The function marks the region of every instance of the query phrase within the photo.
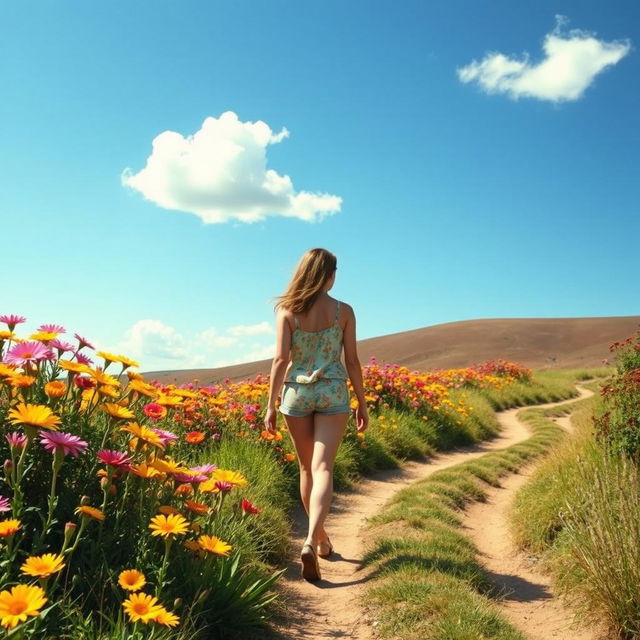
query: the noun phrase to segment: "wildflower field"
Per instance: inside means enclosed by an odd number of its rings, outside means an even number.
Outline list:
[[[264,625],[275,605],[275,587],[289,532],[287,511],[296,498],[297,468],[293,448],[283,425],[275,436],[263,430],[262,415],[268,392],[268,378],[203,386],[193,383],[179,387],[145,380],[134,370],[139,364],[125,356],[96,351],[88,340],[77,333],[67,342],[63,326],[42,324],[36,333],[22,338],[15,330],[26,318],[0,315],[0,333],[0,452],[5,460],[0,485],[0,625],[6,636],[16,638],[231,638]],[[363,369],[372,425],[365,437],[350,428],[336,463],[337,486],[346,485],[359,474],[399,464],[402,459],[482,439],[495,433],[495,419],[485,393],[508,395],[509,388],[531,386],[531,370],[499,360],[475,367],[418,374],[400,366],[372,363]]]

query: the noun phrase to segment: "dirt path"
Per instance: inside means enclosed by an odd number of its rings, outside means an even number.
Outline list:
[[[534,464],[507,478],[500,488],[491,490],[486,502],[473,504],[466,510],[463,522],[465,533],[475,544],[480,552],[481,562],[497,586],[506,595],[499,605],[502,614],[530,640],[547,640],[557,638],[563,640],[602,640],[607,637],[604,632],[588,628],[575,628],[573,616],[553,594],[549,578],[539,571],[530,557],[514,548],[509,529],[509,514],[514,497],[520,488],[527,483],[535,468]],[[568,431],[572,431],[570,415],[554,419],[557,424]],[[593,393],[578,386],[583,397],[589,397]]]
[[[400,489],[439,470],[461,463],[492,451],[504,448],[528,438],[530,434],[526,426],[514,417],[520,408],[499,412],[497,416],[502,428],[500,436],[495,439],[436,456],[425,462],[409,462],[400,469],[387,471],[359,481],[356,492],[341,493],[335,496],[330,515],[327,521],[327,529],[336,551],[330,560],[320,560],[323,580],[310,584],[300,577],[299,549],[304,541],[306,516],[301,509],[294,514],[293,540],[292,544],[293,554],[282,583],[291,604],[286,626],[277,630],[285,638],[310,640],[336,638],[352,640],[368,640],[372,638],[372,629],[359,604],[368,570],[362,567],[363,547],[362,528],[367,518],[373,516]],[[582,397],[590,396],[591,392],[578,387]],[[541,407],[557,405],[567,401],[535,405]]]

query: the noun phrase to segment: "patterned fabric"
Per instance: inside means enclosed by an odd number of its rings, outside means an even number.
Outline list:
[[[308,415],[314,412],[327,415],[341,413],[349,413],[349,394],[345,380],[335,379],[326,379],[322,378],[313,383],[307,383],[285,382],[280,407],[280,411],[285,414],[300,417]]]
[[[348,376],[345,368],[340,359],[342,348],[342,330],[338,322],[340,305],[338,300],[334,324],[329,328],[319,331],[304,331],[300,328],[299,319],[295,318],[296,328],[292,334],[291,353],[291,363],[284,378],[285,382],[296,382],[300,384],[308,384],[313,383],[320,379],[333,379],[346,380]]]

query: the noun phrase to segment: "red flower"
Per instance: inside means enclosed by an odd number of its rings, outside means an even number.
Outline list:
[[[256,507],[249,501],[245,499],[243,499],[241,505],[242,509],[245,514],[256,514],[260,513],[261,510]]]

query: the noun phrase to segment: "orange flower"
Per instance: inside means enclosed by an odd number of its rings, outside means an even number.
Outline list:
[[[284,456],[284,460],[288,462],[291,462],[295,460],[296,458],[295,454],[293,453],[286,453]]]
[[[129,570],[125,570],[120,573],[118,581],[120,586],[125,590],[134,591],[139,591],[146,583],[146,579],[143,573],[134,569]]]
[[[209,506],[205,504],[190,500],[186,500],[185,505],[189,510],[195,513],[200,514],[206,514],[209,510]]]
[[[49,382],[45,385],[44,390],[47,395],[52,398],[58,398],[64,395],[67,388],[64,382],[58,380],[54,380]]]
[[[8,520],[0,521],[0,537],[8,537],[15,534],[21,527],[21,521],[14,519]]]
[[[184,438],[187,443],[192,444],[198,444],[204,441],[205,437],[205,433],[198,431],[192,431],[185,434]]]
[[[80,515],[94,519],[100,521],[105,521],[105,515],[100,509],[86,505],[82,505],[77,507],[75,511]]]

